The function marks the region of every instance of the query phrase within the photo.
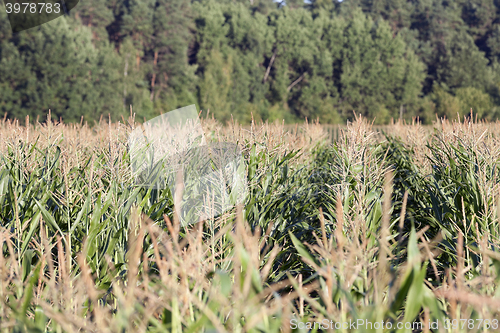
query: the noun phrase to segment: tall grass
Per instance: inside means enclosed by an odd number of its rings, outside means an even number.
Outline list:
[[[9,120],[0,124],[1,153],[0,178],[0,330],[20,332],[264,332],[319,331],[318,327],[299,329],[297,323],[364,321],[394,323],[393,327],[377,331],[397,331],[397,322],[414,324],[407,331],[438,331],[428,325],[439,320],[441,331],[476,331],[468,326],[456,320],[457,328],[443,329],[446,320],[472,319],[497,320],[500,308],[499,187],[497,172],[500,154],[498,124],[438,121],[432,129],[415,124],[394,123],[384,138],[361,118],[344,128],[333,146],[328,139],[328,131],[317,123],[303,125],[299,130],[287,131],[282,124],[254,124],[246,129],[233,122],[223,126],[212,119],[201,120],[208,141],[231,141],[240,145],[246,162],[249,194],[245,203],[215,218],[182,228],[168,190],[135,187],[128,167],[127,136],[136,125],[132,116],[123,122],[70,125],[49,122],[24,126]],[[338,329],[346,332],[378,330],[361,326]]]

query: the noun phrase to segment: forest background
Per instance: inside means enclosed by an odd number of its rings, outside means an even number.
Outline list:
[[[480,119],[494,120],[500,117],[500,0],[328,0],[275,2],[271,0],[201,0],[81,0],[70,15],[13,35],[4,7],[0,4],[0,114],[10,118],[45,119],[50,108],[53,117],[67,122],[94,121],[103,116],[117,120],[130,113],[130,106],[140,119],[147,119],[182,106],[197,104],[199,110],[208,111],[223,123],[232,119],[247,124],[252,119],[283,120],[289,123],[318,118],[322,123],[344,123],[358,113],[383,124],[398,118],[409,120],[417,116],[422,123],[431,123],[437,116],[452,118],[472,113]]]

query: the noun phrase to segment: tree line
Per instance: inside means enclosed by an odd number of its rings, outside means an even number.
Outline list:
[[[398,118],[408,120],[417,117],[424,123],[432,122],[436,116],[452,118],[472,114],[482,119],[494,120],[500,116],[500,2],[496,0],[319,0],[305,2],[298,0],[278,2],[267,0],[86,0],[79,3],[69,15],[19,33],[12,33],[5,10],[0,10],[0,112],[11,118],[37,117],[51,111],[52,115],[67,122],[78,122],[83,117],[90,122],[104,115],[117,119],[133,110],[139,119],[148,118],[194,103],[223,122],[233,119],[246,123],[254,119],[296,121],[319,118],[323,123],[341,123],[353,117],[353,111],[382,124]]]

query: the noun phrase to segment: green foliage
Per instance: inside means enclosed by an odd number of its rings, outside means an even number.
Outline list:
[[[208,111],[224,123],[232,118],[247,124],[253,119],[299,121],[318,118],[324,123],[341,123],[351,119],[353,111],[375,120],[376,124],[386,124],[392,119],[402,118],[408,121],[416,117],[428,124],[435,119],[434,114],[453,118],[471,108],[482,119],[497,119],[500,102],[499,77],[500,44],[499,7],[495,1],[433,0],[425,1],[387,0],[312,1],[308,2],[259,0],[245,1],[186,0],[83,1],[66,16],[43,26],[12,35],[5,12],[0,13],[0,88],[0,111],[11,118],[36,117],[52,109],[52,114],[68,121],[79,121],[82,115],[90,122],[110,113],[114,120],[129,114],[130,106],[141,120],[193,103]],[[452,96],[467,95],[460,102],[438,91],[438,86]]]
[[[391,118],[397,118],[400,105],[415,104],[421,89],[421,83],[424,77],[423,68],[411,50],[407,48],[404,42],[400,36],[394,37],[389,25],[385,21],[374,22],[359,12],[354,12],[352,21],[348,23],[344,33],[345,45],[342,53],[343,63],[341,69],[341,94],[345,102],[345,110],[356,110],[371,118],[377,118],[378,123],[386,123]]]
[[[466,87],[457,89],[456,93],[462,105],[463,109],[471,111],[475,115],[477,115],[479,119],[484,119],[493,118],[497,112],[492,100],[491,96],[473,87]],[[467,111],[460,112],[466,114]]]
[[[222,123],[230,120],[232,114],[234,119],[247,123],[251,120],[252,112],[255,118],[262,118],[262,108],[269,106],[266,100],[266,86],[262,83],[266,70],[262,67],[263,55],[270,51],[272,40],[265,16],[258,12],[252,13],[242,3],[222,5],[214,1],[208,1],[202,5],[198,4],[194,9],[198,15],[195,20],[198,33],[196,39],[199,49],[196,55],[200,80],[198,88],[200,105],[205,110],[209,109]]]
[[[450,119],[456,118],[457,117],[461,119],[465,115],[462,113],[464,111],[461,105],[459,98],[447,92],[441,87],[436,87],[433,92],[432,98],[436,106],[435,112],[438,117],[444,117]]]
[[[480,119],[491,119],[495,117],[498,112],[497,108],[494,104],[492,97],[488,94],[474,87],[466,87],[458,88],[455,93],[455,96],[447,92],[442,87],[435,87],[435,88],[431,97],[436,106],[435,111],[438,117],[453,118],[459,117],[461,120],[465,116],[470,116],[477,117]]]
[[[42,111],[46,112],[50,109],[57,118],[61,117],[70,122],[79,121],[82,116],[91,119],[96,119],[102,114],[111,114],[116,120],[120,105],[120,95],[117,88],[119,82],[119,59],[109,44],[98,49],[92,43],[92,34],[89,28],[76,26],[64,18],[61,18],[1,41],[2,45],[0,57],[1,66],[0,81],[1,86],[0,111],[16,118],[23,118],[28,115],[34,118]]]

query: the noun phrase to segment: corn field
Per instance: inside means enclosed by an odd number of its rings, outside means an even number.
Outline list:
[[[212,142],[230,141],[239,144],[245,160],[249,194],[244,203],[217,217],[187,226],[180,225],[169,190],[136,187],[130,177],[127,136],[137,125],[132,117],[119,123],[66,124],[50,122],[22,125],[16,121],[3,120],[0,126],[0,332],[391,332],[499,332],[500,284],[500,124],[439,120],[431,128],[415,124],[395,123],[385,129],[375,128],[361,118],[343,128],[333,128],[308,122],[292,128],[276,123],[253,124],[249,129],[232,122],[224,126],[211,119],[201,119],[205,135]]]

